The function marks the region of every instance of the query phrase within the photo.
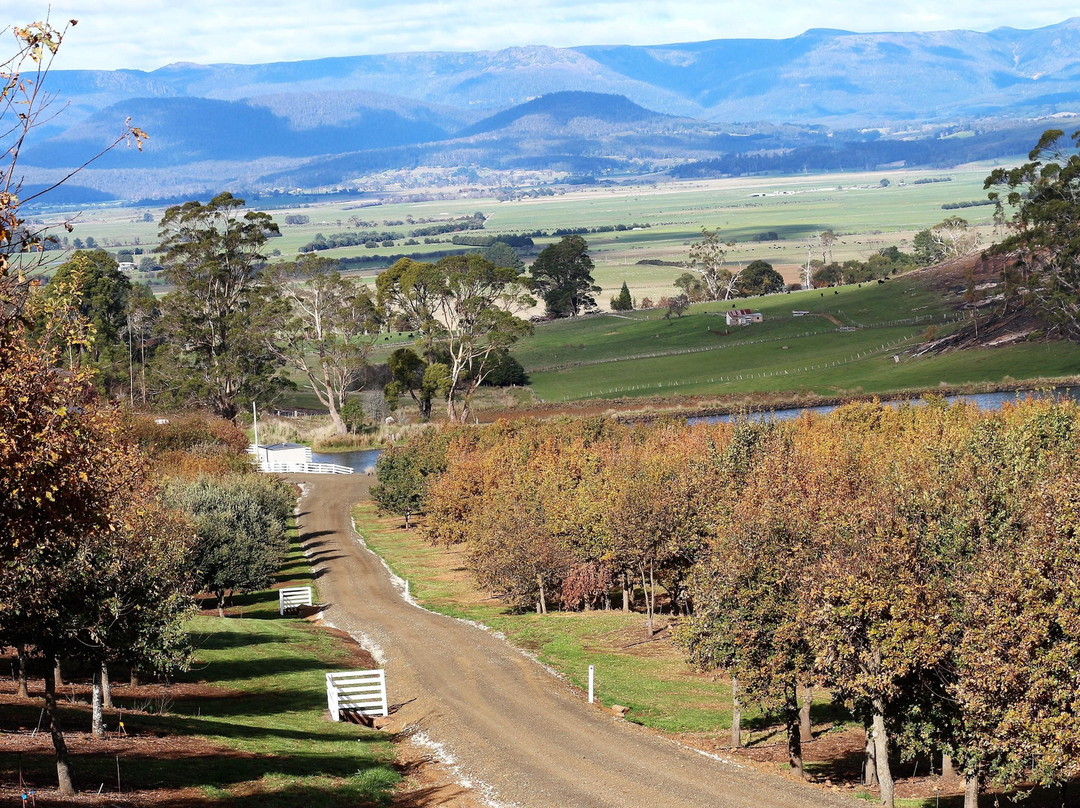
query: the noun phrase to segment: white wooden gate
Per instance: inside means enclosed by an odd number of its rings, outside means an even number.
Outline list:
[[[293,609],[303,605],[312,606],[312,591],[311,587],[286,587],[279,590],[279,615],[283,615],[286,609]]]
[[[339,721],[341,711],[354,711],[366,716],[385,716],[389,715],[384,669],[344,672],[327,672],[326,682],[328,705],[332,720]]]

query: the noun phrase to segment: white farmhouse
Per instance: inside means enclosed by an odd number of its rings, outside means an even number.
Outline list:
[[[732,309],[726,313],[726,323],[728,326],[735,325],[745,326],[756,322],[763,322],[763,315],[759,312],[754,312],[749,309]]]

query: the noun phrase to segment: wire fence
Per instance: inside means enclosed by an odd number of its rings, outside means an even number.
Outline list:
[[[854,324],[855,328],[840,326],[836,328],[748,340],[743,340],[717,345],[649,352],[625,356],[593,359],[532,368],[529,373],[556,372],[569,369],[621,362],[701,353],[769,343],[773,343],[834,333],[849,333],[856,330],[873,330],[926,323],[948,322],[963,319],[964,315],[931,314],[867,325],[859,323],[849,318],[841,311],[832,316],[844,317]]]
[[[880,356],[897,347],[912,342],[914,338],[909,336],[883,343],[877,348],[857,352],[846,358],[819,364],[773,371],[764,371],[756,373],[738,373],[719,376],[700,377],[675,381],[612,387],[606,390],[590,391],[585,398],[606,397],[619,394],[664,390],[676,390],[681,387],[708,383],[713,384],[721,384],[760,379],[797,376],[801,374],[837,367]],[[571,401],[571,396],[563,396],[562,401]]]

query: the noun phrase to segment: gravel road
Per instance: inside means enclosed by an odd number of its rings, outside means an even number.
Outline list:
[[[431,613],[408,602],[381,562],[352,530],[351,505],[365,498],[371,478],[359,475],[290,475],[307,490],[300,504],[301,536],[314,563],[327,621],[358,639],[385,666],[390,703],[398,706],[387,729],[413,733],[414,740],[433,746],[454,762],[456,773],[492,806],[519,806],[523,808],[648,807],[799,808],[803,806],[853,808],[845,797],[702,755],[586,704],[568,684],[494,634],[468,623]]]

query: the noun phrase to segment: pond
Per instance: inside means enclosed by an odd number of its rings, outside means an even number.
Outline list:
[[[364,450],[328,453],[312,452],[312,463],[331,463],[349,467],[358,473],[374,472],[376,462],[383,450],[379,448]]]

